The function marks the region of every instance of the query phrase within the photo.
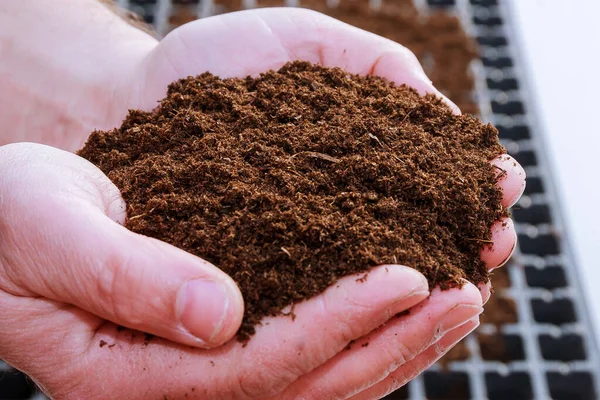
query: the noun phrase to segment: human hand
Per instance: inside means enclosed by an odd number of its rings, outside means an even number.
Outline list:
[[[195,350],[172,343],[188,341],[179,335],[175,295],[164,282],[171,282],[171,290],[190,276],[161,269],[160,261],[170,265],[191,263],[180,271],[214,270],[202,262],[168,246],[127,232],[128,242],[124,230],[101,213],[114,217],[92,188],[101,187],[112,198],[119,198],[108,181],[77,157],[43,148],[26,149],[8,146],[8,153],[15,162],[21,153],[31,155],[20,162],[8,163],[18,171],[32,170],[27,176],[41,175],[44,180],[12,180],[13,184],[27,185],[18,190],[3,180],[7,193],[26,193],[8,202],[11,216],[16,208],[32,221],[23,232],[15,229],[19,222],[1,222],[4,230],[21,233],[16,243],[33,243],[37,254],[54,262],[55,276],[40,277],[39,261],[28,268],[38,276],[9,272],[3,282],[18,295],[6,297],[2,336],[10,339],[0,345],[0,355],[35,378],[49,392],[59,398],[121,397],[126,392],[129,398],[175,397],[240,398],[274,396],[278,398],[373,398],[407,382],[479,323],[477,318],[483,299],[470,283],[461,290],[442,292],[434,290],[430,298],[420,303],[428,294],[417,273],[396,267],[378,268],[360,287],[351,276],[318,297],[296,307],[297,321],[280,318],[268,320],[244,350],[236,341],[214,350]],[[177,31],[141,58],[133,75],[120,77],[128,107],[149,109],[163,96],[168,82],[207,70],[223,76],[236,76],[276,67],[295,57],[341,66],[353,72],[372,72],[398,82],[404,82],[424,92],[433,90],[431,84],[415,69],[414,60],[402,47],[308,11],[292,11],[293,16],[282,17],[281,10],[272,10],[239,25],[240,14],[195,22]],[[481,254],[491,268],[498,265],[514,248],[514,230],[511,224],[495,226],[494,248]],[[122,290],[99,296],[93,287],[103,266],[103,259],[119,268],[125,260],[125,273],[116,272]],[[516,201],[524,182],[523,171],[506,160],[508,175],[502,182],[505,207]],[[131,330],[120,331],[107,320],[160,335],[171,340],[155,339],[145,345],[142,337],[133,339]],[[57,195],[56,182],[66,175],[72,178],[59,193],[79,193],[74,204]],[[36,188],[36,197],[53,206],[40,208],[41,214],[29,213],[41,205],[27,202],[29,188]],[[91,237],[109,239],[96,251],[74,239]],[[245,50],[247,67],[229,68],[239,60],[226,58]],[[452,323],[439,323],[451,309],[463,315]],[[418,303],[408,316],[390,320],[391,316]],[[111,389],[99,393],[99,385],[88,377],[93,367],[95,378]],[[45,242],[61,228],[67,237],[56,242]],[[103,300],[109,303],[121,301],[121,309],[102,309]],[[234,300],[230,329],[235,330],[236,313]],[[134,271],[149,279],[151,286],[139,281]],[[65,263],[74,254],[80,254],[79,263]],[[170,369],[177,375],[165,382],[164,373]],[[22,255],[24,247],[13,246],[12,253]],[[40,281],[37,291],[23,284]],[[16,354],[16,349],[35,348],[27,354]],[[291,49],[282,40],[282,33],[289,35]],[[9,248],[1,250],[3,265],[9,253]],[[350,340],[358,340],[348,351],[342,351]],[[44,160],[44,165],[33,169],[34,160]],[[146,310],[143,306],[148,298],[155,299]],[[73,365],[67,370],[56,371],[60,365]],[[80,226],[79,215],[85,215],[85,226]],[[364,63],[365,70],[356,70],[356,63]],[[2,171],[2,176],[15,175],[14,171]],[[207,47],[194,41],[200,36]],[[81,276],[80,282],[64,277]],[[49,243],[60,244],[50,252]],[[275,59],[271,67],[262,62]],[[21,209],[13,204],[30,205]],[[86,212],[69,214],[73,210]]]
[[[288,62],[301,59],[329,67],[339,67],[351,73],[380,76],[398,84],[406,84],[418,90],[421,94],[432,93],[443,99],[456,113],[460,113],[459,109],[433,86],[413,53],[406,48],[394,42],[351,26],[316,12],[304,9],[270,8],[226,14],[189,23],[173,31],[157,45],[143,64],[141,76],[145,80],[134,85],[140,92],[133,92],[134,108],[149,110],[165,95],[168,84],[178,79],[208,71],[222,78],[252,76],[271,69],[277,69]],[[492,227],[494,248],[484,248],[482,255],[490,265],[500,266],[509,259],[516,246],[516,235],[512,221],[508,219],[497,223]],[[508,172],[507,176],[499,178],[505,194],[503,206],[509,208],[519,199],[525,187],[525,171],[511,156],[502,155],[491,162],[498,167]],[[492,288],[489,283],[480,288],[485,302],[489,297]]]
[[[53,398],[120,398],[137,399],[160,398],[329,398],[376,398],[412,379],[476,326],[483,301],[478,290],[468,282],[462,290],[429,291],[424,277],[411,268],[384,265],[373,270],[365,282],[358,282],[355,276],[347,277],[321,295],[295,306],[296,319],[268,317],[245,348],[235,340],[208,351],[174,343],[200,344],[183,329],[179,316],[213,327],[224,318],[222,329],[208,346],[227,339],[237,328],[242,313],[241,298],[227,276],[202,260],[159,241],[134,234],[117,223],[123,220],[124,205],[115,186],[95,167],[75,155],[41,145],[22,143],[0,147],[0,283],[0,357],[27,373]],[[191,295],[201,302],[191,306],[191,313],[182,312],[181,288],[196,277],[221,282],[229,294],[229,306],[223,318],[210,299],[201,298],[202,291]],[[128,326],[168,338],[155,338],[118,326]],[[516,175],[511,172],[507,181],[515,182]],[[393,317],[410,308],[409,315]]]

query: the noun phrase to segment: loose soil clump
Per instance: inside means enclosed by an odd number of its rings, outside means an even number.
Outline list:
[[[489,245],[492,223],[507,214],[501,205],[501,191],[496,184],[498,172],[489,162],[505,150],[499,143],[496,129],[469,115],[457,116],[435,96],[422,97],[406,86],[396,86],[378,77],[363,77],[302,62],[292,62],[278,70],[243,79],[221,79],[208,73],[171,83],[166,97],[153,112],[131,110],[120,128],[107,132],[95,131],[79,154],[97,165],[118,186],[127,204],[129,230],[168,242],[215,264],[237,281],[246,302],[246,312],[238,339],[247,340],[263,317],[280,315],[283,309],[320,293],[343,276],[366,271],[379,264],[404,264],[425,274],[431,287],[446,289],[460,286],[462,277],[478,285],[488,280],[488,271],[479,257],[482,246]]]

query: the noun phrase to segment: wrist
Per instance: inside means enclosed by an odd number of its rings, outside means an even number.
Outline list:
[[[157,43],[155,39],[124,21],[96,0],[54,0],[51,7],[45,0],[24,0],[17,2],[3,2],[0,6],[0,73],[3,78],[0,82],[0,125],[4,128],[0,136],[0,144],[22,141],[32,141],[45,143],[72,150],[77,149],[93,129],[108,129],[117,125],[131,102],[124,87],[129,84],[136,67]]]

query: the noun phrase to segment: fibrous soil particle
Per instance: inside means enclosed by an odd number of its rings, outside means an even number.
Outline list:
[[[208,73],[171,83],[167,96],[153,112],[131,111],[120,128],[106,132],[94,132],[79,154],[99,166],[118,187],[127,203],[128,228],[135,232],[163,240],[216,264],[238,283],[246,303],[246,313],[238,337],[247,340],[262,317],[278,315],[288,306],[316,295],[343,276],[366,271],[377,264],[404,264],[425,273],[431,287],[450,288],[460,286],[463,277],[477,284],[488,280],[487,269],[479,257],[480,249],[491,240],[491,223],[505,215],[497,182],[497,172],[488,162],[504,152],[494,128],[469,115],[456,116],[434,96],[421,97],[409,87],[393,85],[379,77],[362,77],[304,62],[293,62],[255,78],[222,80]]]

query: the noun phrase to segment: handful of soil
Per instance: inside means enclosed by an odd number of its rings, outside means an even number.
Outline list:
[[[167,96],[153,112],[131,110],[120,128],[106,132],[95,131],[79,154],[98,166],[118,186],[127,204],[127,229],[168,242],[215,264],[237,281],[246,302],[246,314],[237,338],[247,341],[262,317],[279,315],[285,307],[317,295],[340,278],[386,263],[403,264],[417,269],[428,278],[430,287],[452,288],[460,286],[462,277],[476,284],[488,281],[487,269],[479,257],[480,250],[491,238],[491,224],[506,214],[501,205],[502,192],[497,186],[497,172],[489,162],[505,151],[498,141],[496,129],[469,115],[455,116],[440,100],[432,96],[421,97],[410,87],[396,86],[379,77],[351,75],[338,68],[328,69],[305,62],[293,62],[255,78],[221,79],[208,73],[171,83]]]

